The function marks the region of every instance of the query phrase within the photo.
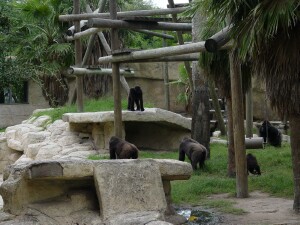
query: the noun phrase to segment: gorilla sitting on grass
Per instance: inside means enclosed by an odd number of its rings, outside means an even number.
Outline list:
[[[112,136],[109,142],[110,159],[137,159],[139,150],[138,149],[135,145],[130,143],[115,136]]]
[[[193,170],[196,170],[197,169],[197,165],[199,162],[199,167],[203,169],[206,158],[207,154],[207,149],[202,145],[195,140],[194,139],[185,137],[181,142],[179,148],[179,159],[180,161],[184,161],[185,159],[185,155],[188,157],[191,162],[191,163]]]
[[[269,121],[265,120],[262,124],[262,125],[259,130],[259,136],[262,137],[263,137],[265,143],[267,142],[271,145],[277,147],[281,147],[282,138],[281,133],[276,127],[272,126],[272,125]]]
[[[249,173],[249,172],[255,175],[261,175],[260,169],[260,165],[259,167],[257,160],[255,156],[249,153],[247,155],[247,165],[248,175]]]

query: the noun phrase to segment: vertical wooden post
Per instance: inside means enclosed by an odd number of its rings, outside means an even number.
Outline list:
[[[241,78],[241,68],[240,63],[234,51],[229,54],[230,66],[231,87],[232,101],[232,110],[233,120],[234,142],[235,153],[236,171],[236,190],[238,198],[244,198],[248,197],[248,183],[247,170],[246,159],[245,138],[244,123],[244,119],[243,108],[243,98]]]
[[[252,77],[250,77],[250,85],[249,89],[246,94],[246,137],[249,138],[253,137],[253,106],[252,89]]]
[[[83,112],[83,77],[81,76],[77,76],[76,79],[77,98],[77,111],[79,112]],[[79,67],[81,67],[82,59],[82,47],[80,39],[76,39],[75,42],[75,65]],[[80,0],[74,0],[73,5],[74,3],[74,14],[80,14]],[[75,33],[78,32],[80,32],[80,21],[75,21],[74,23],[75,29]]]
[[[119,63],[112,63],[112,69],[113,85],[114,105],[114,122],[115,136],[122,138],[122,114],[121,99],[120,82]],[[119,48],[118,31],[117,29],[111,29],[111,47],[112,53]],[[110,18],[112,19],[116,19],[117,17],[117,5],[116,0],[110,0],[109,2]]]
[[[165,100],[165,108],[168,110],[170,110],[170,101],[169,84],[168,67],[168,62],[163,62],[163,70],[164,84]],[[167,47],[166,39],[164,37],[163,40],[163,47]]]

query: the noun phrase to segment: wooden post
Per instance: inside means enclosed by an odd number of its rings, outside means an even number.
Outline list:
[[[240,63],[235,53],[231,52],[229,56],[230,64],[231,89],[232,99],[233,99],[232,104],[233,123],[234,139],[235,156],[236,168],[236,192],[238,198],[244,198],[248,197],[248,183],[246,159],[245,138],[244,124],[243,105],[243,98],[241,78],[241,68]]]
[[[252,77],[250,77],[250,85],[249,89],[246,94],[246,137],[249,138],[253,137],[253,106],[252,89]]]
[[[165,108],[168,110],[170,110],[170,101],[169,84],[168,67],[168,62],[163,62],[163,70],[164,84],[165,100]],[[163,38],[163,47],[166,47],[167,45],[166,40],[167,39]]]
[[[188,75],[189,80],[189,84],[191,92],[192,94],[194,89],[193,85],[192,74],[192,70],[190,64],[190,62],[186,61],[184,61],[185,69]],[[176,34],[177,32],[178,41],[180,45],[184,45],[184,43],[182,31],[177,31]],[[175,8],[175,5],[173,0],[168,0],[170,9],[171,8]],[[172,21],[175,23],[177,23],[177,16],[176,14],[172,14]]]
[[[215,85],[213,81],[212,80],[208,80],[209,89],[210,93],[210,96],[212,100],[215,111],[215,114],[218,122],[218,126],[221,132],[221,135],[226,135],[226,131],[224,121],[221,110],[220,105],[217,94],[215,89]]]
[[[112,63],[113,88],[114,100],[114,124],[115,136],[120,137],[118,138],[123,138],[122,133],[122,112],[121,99],[120,82],[119,63]],[[112,27],[111,32],[111,48],[112,52],[115,50],[119,49],[118,30]],[[109,3],[110,16],[111,20],[115,20],[117,17],[117,5],[116,0],[110,0]]]
[[[77,111],[79,112],[83,112],[83,77],[76,77],[76,81],[77,97]],[[80,39],[76,39],[78,40],[75,40],[75,65],[79,67],[81,66],[82,60],[82,47]],[[76,14],[80,14],[80,4],[79,0],[74,0],[74,13]],[[74,21],[75,31],[76,32],[80,32],[80,21],[76,21],[75,23]]]

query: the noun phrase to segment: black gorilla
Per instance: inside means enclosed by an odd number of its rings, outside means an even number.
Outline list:
[[[261,175],[260,169],[260,165],[259,167],[257,160],[255,156],[249,153],[248,155],[247,153],[247,168],[248,172],[249,172],[255,175]]]
[[[143,95],[142,90],[139,86],[135,86],[135,88],[130,88],[130,90],[128,98],[128,110],[132,111],[136,111],[135,110],[134,104],[136,104],[136,110],[140,111],[144,111],[143,102]]]
[[[197,169],[197,165],[199,162],[199,167],[202,168],[203,168],[205,160],[206,160],[207,150],[206,148],[195,140],[194,139],[185,137],[181,142],[179,148],[179,159],[180,161],[184,161],[185,159],[185,155],[187,155],[187,156],[191,162],[191,163],[193,170],[196,170]]]
[[[269,144],[276,147],[281,147],[282,137],[281,138],[281,133],[276,127],[272,126],[272,125],[269,121],[265,120],[262,124],[262,125],[259,130],[259,136],[262,137],[263,137],[265,143],[268,141]]]
[[[212,127],[210,129],[210,137],[212,137],[214,132],[215,132],[218,126],[218,121],[216,121]]]
[[[130,143],[115,136],[112,136],[109,142],[110,158],[111,159],[137,159],[139,150],[138,149],[135,145]]]

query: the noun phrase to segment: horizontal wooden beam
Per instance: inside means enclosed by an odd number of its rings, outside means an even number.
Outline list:
[[[161,33],[151,31],[142,29],[143,30],[132,30],[140,33],[142,33],[147,34],[153,36],[159,37],[167,39],[173,39],[171,40],[175,39],[174,36]]]
[[[122,18],[136,16],[150,16],[161,15],[176,14],[184,12],[187,8],[185,7],[180,7],[182,8],[166,9],[146,10],[129,11],[121,12],[117,12],[117,19]],[[87,20],[93,18],[110,18],[110,13],[83,13],[85,14],[80,14],[76,15],[72,14],[68,15],[60,15],[59,18],[60,21],[70,21],[83,20]]]
[[[112,73],[112,69],[110,68],[95,68],[91,69],[85,68],[74,67],[70,67],[67,72],[68,72],[69,75],[105,75],[111,75]],[[120,69],[120,74],[123,75],[133,75],[134,73],[134,71],[130,69]]]
[[[88,27],[99,28],[105,28],[126,29],[136,29],[158,30],[179,31],[191,31],[193,26],[189,23],[175,23],[155,22],[149,22],[127,21],[118,20],[104,19],[89,19],[87,23]]]
[[[206,42],[199,42],[195,43],[184,45],[166,47],[154,49],[131,52],[130,54],[124,55],[109,56],[101,57],[98,60],[99,63],[122,62],[127,61],[141,60],[155,58],[160,58],[160,57],[184,54],[199,52],[203,52],[206,51],[204,44]]]
[[[199,59],[199,53],[193,53],[189,54],[186,54],[174,56],[170,56],[155,58],[139,60],[131,61],[124,61],[127,63],[141,63],[158,62],[175,62],[192,61],[198,61]]]
[[[168,56],[173,56],[187,54],[193,53],[206,52],[206,50],[204,46],[205,42],[203,41],[201,42],[194,43],[183,45],[166,47],[154,49],[145,50],[132,52],[128,54],[123,55],[107,56],[101,57],[98,59],[98,63],[103,64],[103,63],[120,62],[125,62],[143,60],[151,59],[160,58]],[[226,46],[221,47],[221,50],[224,50],[231,49],[232,46],[228,45],[224,45]]]
[[[215,34],[211,37],[205,41],[205,47],[208,52],[215,52],[219,50],[222,46],[229,42],[230,39],[229,32],[231,28],[231,26],[228,26],[222,29],[222,30]]]

